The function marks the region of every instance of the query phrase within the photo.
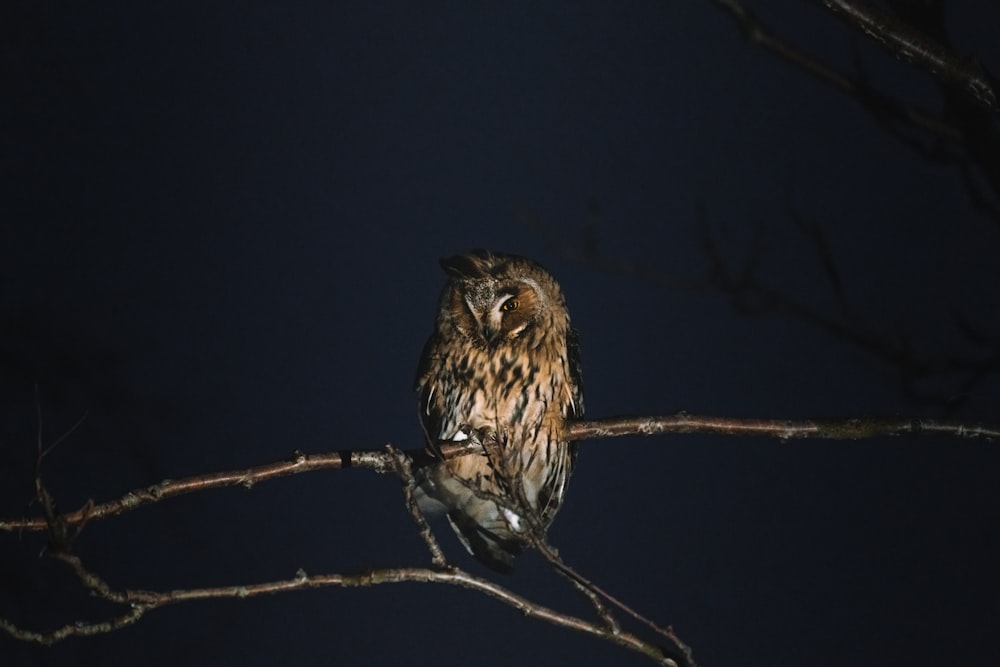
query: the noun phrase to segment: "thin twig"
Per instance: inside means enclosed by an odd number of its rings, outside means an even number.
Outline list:
[[[406,506],[417,527],[419,534],[427,546],[430,552],[433,564],[440,569],[450,568],[444,553],[433,534],[416,500],[415,494],[416,480],[412,470],[412,460],[406,453],[395,448],[391,445],[387,445],[387,450],[392,454],[396,467],[396,471],[402,480]]]
[[[620,630],[619,624],[601,602],[601,598],[658,634],[672,641],[684,656],[686,667],[698,667],[693,657],[693,650],[678,637],[671,626],[663,628],[606,591],[568,565],[551,545],[543,538],[537,538],[533,544],[543,556],[557,571],[568,579],[591,600],[598,614],[602,618],[612,631]]]
[[[927,70],[941,85],[943,112],[934,112],[918,108],[873,86],[862,73],[845,74],[814,56],[805,49],[777,36],[738,0],[711,0],[737,23],[747,40],[858,101],[885,130],[926,161],[953,163],[961,175],[970,199],[980,211],[996,222],[1000,216],[997,206],[982,191],[976,178],[980,175],[995,192],[1000,191],[1000,172],[997,168],[995,126],[998,111],[997,94],[1000,84],[977,58],[957,56],[944,36],[945,28],[940,12],[931,12],[933,18],[911,24],[899,16],[857,0],[822,0],[822,4],[845,21],[882,44],[890,53]],[[920,14],[921,3],[912,3]]]
[[[260,482],[314,470],[354,467],[370,468],[380,472],[391,470],[394,464],[391,454],[385,451],[358,451],[354,452],[337,452],[308,455],[297,451],[293,459],[243,469],[198,475],[174,480],[167,479],[150,486],[133,490],[118,498],[92,507],[85,514],[83,509],[62,516],[70,524],[81,523],[84,519],[97,520],[117,515],[154,503],[178,496],[214,488],[241,486],[248,489]],[[12,521],[0,520],[0,530],[15,530],[38,531],[48,528],[43,517]]]
[[[448,584],[476,591],[497,599],[527,616],[541,619],[559,626],[595,636],[644,655],[659,664],[676,667],[676,662],[663,655],[658,647],[626,632],[613,632],[605,627],[533,602],[493,582],[457,569],[443,571],[420,568],[400,568],[373,570],[357,574],[332,574],[310,575],[300,569],[293,578],[253,584],[164,591],[130,590],[114,591],[102,578],[86,569],[78,557],[59,553],[58,558],[68,564],[83,584],[97,597],[130,607],[127,612],[108,621],[97,623],[74,622],[48,632],[35,632],[21,628],[0,618],[0,628],[15,638],[48,646],[68,637],[106,633],[133,624],[147,612],[160,607],[187,601],[213,599],[246,599],[258,596],[322,587],[365,587],[382,584],[410,582]]]
[[[838,71],[790,42],[779,37],[737,0],[711,0],[719,7],[725,11],[736,21],[747,40],[800,68],[818,80],[869,105],[876,101],[871,97],[877,94],[871,88],[855,78]],[[959,144],[963,139],[961,131],[952,123],[946,121],[927,111],[916,108],[894,100],[892,105],[901,120],[942,140]],[[888,99],[880,98],[878,103],[887,103]]]

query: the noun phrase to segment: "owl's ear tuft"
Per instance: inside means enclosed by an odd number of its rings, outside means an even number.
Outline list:
[[[455,278],[482,278],[488,276],[488,267],[492,258],[491,253],[485,250],[477,249],[469,253],[457,255],[439,260],[441,266],[448,275]]]

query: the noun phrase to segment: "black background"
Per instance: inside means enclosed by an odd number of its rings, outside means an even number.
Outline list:
[[[1000,331],[996,223],[973,209],[956,169],[918,158],[853,100],[743,41],[733,22],[709,2],[549,3],[299,3],[12,3],[4,12],[3,224],[0,234],[0,390],[0,515],[28,512],[40,413],[46,446],[85,419],[44,461],[45,482],[65,510],[161,480],[281,460],[291,453],[422,445],[411,380],[443,280],[436,258],[476,246],[523,254],[542,262],[559,278],[582,336],[588,415],[696,413],[743,417],[904,415],[996,422],[1000,387],[994,377],[952,397],[953,377],[924,388],[949,398],[945,406],[908,401],[892,364],[793,318],[740,316],[716,293],[571,260],[566,251],[586,245],[668,276],[698,282],[709,267],[698,238],[707,223],[732,265],[757,255],[761,279],[822,312],[835,313],[836,301],[811,245],[791,222],[796,214],[822,225],[861,328],[897,334],[928,358],[973,353],[955,327],[955,312],[994,336]],[[584,442],[567,502],[550,535],[567,562],[645,614],[678,630],[704,665],[993,665],[1000,606],[997,445],[933,438],[838,442],[672,436]],[[468,590],[409,584],[358,590],[328,589],[240,601],[191,603],[157,610],[128,630],[42,649],[0,635],[3,665],[187,664],[645,664],[637,654],[536,621]],[[179,498],[86,527],[74,551],[114,586],[158,590],[268,581],[295,575],[430,563],[391,476],[358,470],[325,472]],[[0,613],[21,625],[41,629],[114,611],[88,598],[61,564],[39,557],[44,537],[0,536]],[[935,85],[823,12],[803,3],[763,2],[752,5],[795,43],[916,103],[934,107]],[[586,602],[532,553],[501,583],[562,611],[590,615]],[[953,41],[997,68],[997,13],[975,3],[947,3]],[[440,525],[441,542],[457,564],[486,575]]]

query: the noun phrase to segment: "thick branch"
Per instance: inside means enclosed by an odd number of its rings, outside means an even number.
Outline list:
[[[1000,426],[924,419],[911,419],[779,420],[743,419],[689,415],[685,412],[670,416],[616,418],[571,423],[568,428],[568,437],[576,441],[631,435],[651,435],[667,433],[700,433],[772,437],[784,440],[809,438],[832,439],[856,439],[889,436],[941,436],[967,439],[1000,440]],[[393,452],[388,450],[352,451],[308,455],[297,451],[293,459],[239,470],[212,473],[174,480],[164,480],[152,486],[133,490],[119,498],[100,504],[89,503],[76,511],[60,515],[62,524],[72,527],[91,521],[115,516],[169,498],[207,489],[237,486],[249,488],[262,481],[316,470],[354,467],[374,469],[378,472],[395,471],[397,464]],[[0,531],[45,531],[51,527],[45,516],[17,519],[0,519]],[[457,444],[440,444],[441,455],[447,459],[477,451],[475,447]],[[422,450],[411,450],[406,452],[418,466],[432,459]]]
[[[569,438],[579,440],[640,434],[651,435],[666,433],[709,433],[731,435],[774,437],[783,440],[808,438],[850,440],[889,436],[942,436],[969,439],[983,439],[990,442],[1000,440],[1000,426],[983,424],[965,424],[958,422],[926,419],[874,418],[835,420],[784,420],[742,419],[700,416],[679,413],[668,417],[626,417],[574,423],[569,428]]]

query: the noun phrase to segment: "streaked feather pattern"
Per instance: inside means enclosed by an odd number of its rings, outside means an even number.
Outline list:
[[[485,452],[437,463],[419,472],[419,496],[423,509],[444,509],[461,541],[474,556],[496,570],[508,571],[534,531],[544,533],[560,507],[575,458],[575,446],[565,438],[566,419],[582,418],[584,408],[577,341],[559,285],[541,266],[525,258],[480,250],[441,260],[448,279],[442,294],[435,328],[424,349],[416,379],[423,423],[433,450],[442,442],[475,439],[484,445]]]

